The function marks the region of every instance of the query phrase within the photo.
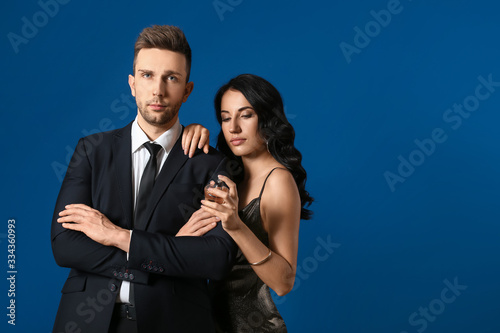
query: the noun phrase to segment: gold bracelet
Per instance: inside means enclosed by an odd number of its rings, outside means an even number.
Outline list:
[[[262,260],[255,263],[249,263],[249,265],[253,266],[262,264],[269,260],[272,254],[272,252],[269,248],[269,254],[263,259]]]

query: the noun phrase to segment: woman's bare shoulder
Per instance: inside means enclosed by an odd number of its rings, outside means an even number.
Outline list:
[[[296,198],[300,202],[299,192],[295,181],[291,173],[286,169],[281,167],[276,169],[272,172],[267,180],[262,197],[262,202],[278,203],[284,205],[290,204],[295,205],[297,202]]]

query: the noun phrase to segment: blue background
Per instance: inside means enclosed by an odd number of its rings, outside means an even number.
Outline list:
[[[1,134],[3,143],[0,248],[0,331],[5,332],[50,332],[67,270],[56,266],[50,249],[50,221],[63,174],[78,138],[92,132],[122,127],[136,115],[127,83],[127,75],[131,72],[134,42],[141,29],[152,24],[174,24],[184,29],[193,50],[192,80],[196,89],[181,110],[181,123],[200,122],[211,130],[213,144],[218,129],[211,102],[218,87],[235,75],[246,72],[264,76],[283,93],[287,114],[297,133],[296,144],[303,154],[303,163],[308,173],[308,189],[315,198],[313,220],[301,223],[298,275],[294,292],[275,300],[291,332],[500,332],[499,184],[500,87],[480,88],[488,97],[472,105],[480,77],[500,82],[499,6],[496,1],[457,1],[403,0],[393,8],[394,0],[350,1],[308,1],[220,0],[217,9],[213,1],[69,1],[47,15],[38,1],[8,1],[0,13],[2,74],[1,105],[2,109]],[[7,219],[16,219],[16,327],[7,324]],[[466,100],[474,110],[458,124],[442,119],[449,109]],[[414,140],[428,142],[435,128],[441,128],[447,140],[435,144],[428,156],[420,151]],[[418,165],[409,170],[391,187],[384,174],[388,171],[397,176],[399,164],[410,159]],[[389,7],[395,12],[380,25],[373,16]],[[358,45],[356,52],[345,57],[340,45]],[[453,294],[444,281],[468,287]],[[23,44],[11,43],[13,33],[25,39]],[[24,28],[26,21],[39,24],[35,31]],[[431,306],[427,319],[418,312]],[[330,242],[329,252],[320,245]]]

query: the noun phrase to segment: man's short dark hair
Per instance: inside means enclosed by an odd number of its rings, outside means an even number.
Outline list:
[[[164,49],[183,54],[186,59],[186,69],[187,73],[186,82],[190,81],[189,80],[191,64],[191,49],[183,32],[181,29],[175,26],[165,25],[154,25],[151,27],[145,28],[140,34],[136,41],[134,51],[134,57],[133,70],[135,76],[135,68],[137,56],[140,50],[144,48],[153,48]]]

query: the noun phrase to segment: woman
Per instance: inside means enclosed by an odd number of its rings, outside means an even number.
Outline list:
[[[286,332],[286,326],[271,297],[269,287],[279,295],[285,295],[292,289],[296,271],[299,225],[300,219],[309,219],[312,213],[303,206],[311,204],[313,200],[305,189],[306,173],[301,164],[301,154],[294,146],[294,130],[286,118],[281,97],[276,88],[263,78],[248,73],[235,77],[219,89],[214,100],[217,118],[221,126],[217,146],[220,151],[240,164],[242,173],[235,177],[239,187],[227,177],[219,176],[229,187],[229,191],[210,189],[210,194],[223,199],[221,203],[202,200],[202,207],[181,230],[178,235],[201,235],[215,226],[217,220],[238,245],[239,251],[235,265],[226,280],[216,283],[215,306],[215,318],[219,332]]]

